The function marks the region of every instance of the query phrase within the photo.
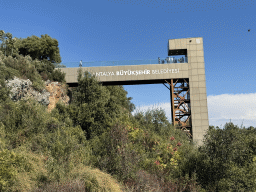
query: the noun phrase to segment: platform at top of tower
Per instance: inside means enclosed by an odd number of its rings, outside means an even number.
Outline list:
[[[203,42],[203,38],[201,37],[195,37],[191,38],[187,38],[175,39],[170,39],[168,40],[168,44],[167,48],[168,56],[177,55],[187,55],[187,50],[197,50],[197,47],[191,46],[189,45],[201,45],[202,47]],[[200,49],[202,49],[201,46]]]

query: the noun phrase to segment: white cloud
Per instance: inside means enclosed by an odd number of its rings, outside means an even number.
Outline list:
[[[149,109],[153,109],[160,108],[158,109],[162,108],[165,112],[168,119],[171,120],[171,104],[169,103],[157,103],[159,104],[146,105],[140,106],[136,106],[136,109],[132,114],[136,113],[138,110],[138,112],[140,111],[145,112]]]
[[[233,94],[211,95],[207,97],[208,106],[208,110],[209,124],[212,125],[222,127],[228,122],[232,122],[236,125],[241,126],[242,123],[246,127],[252,126],[256,127],[256,93],[252,93],[248,94]],[[171,106],[169,102],[165,103],[161,103],[141,106],[137,106],[135,111],[146,111],[147,109],[158,108],[162,108],[166,113],[167,118],[171,121]]]
[[[207,97],[208,107],[208,111],[209,123],[213,125],[217,124],[219,127],[221,123],[223,125],[222,126],[227,122],[231,121],[232,122],[240,127],[243,122],[243,126],[247,127],[252,126],[256,126],[256,93],[251,93],[249,94],[225,94],[213,96],[212,95]]]

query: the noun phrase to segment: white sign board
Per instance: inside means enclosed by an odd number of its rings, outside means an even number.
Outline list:
[[[95,75],[98,76],[114,76],[131,75],[144,75],[157,74],[174,73],[179,73],[179,68],[177,69],[170,69],[166,68],[166,69],[147,70],[148,69],[142,70],[133,70],[135,71],[129,70],[125,71],[123,70],[108,72],[96,72]]]

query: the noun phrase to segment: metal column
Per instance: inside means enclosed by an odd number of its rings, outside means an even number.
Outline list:
[[[180,129],[186,132],[189,137],[192,138],[192,130],[191,111],[190,98],[189,83],[189,79],[170,79],[169,81],[165,80],[170,86],[170,88],[169,88],[164,84],[170,91],[171,109],[172,119],[172,123],[175,127]]]

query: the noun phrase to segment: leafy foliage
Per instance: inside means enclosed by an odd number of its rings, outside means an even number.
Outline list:
[[[33,83],[33,77],[37,76],[34,71],[31,71],[31,67],[28,69],[27,63],[31,63],[32,65],[41,76],[44,81],[48,79],[54,81],[65,82],[65,74],[58,70],[54,70],[56,65],[57,67],[61,63],[61,59],[58,46],[58,41],[52,38],[48,35],[41,35],[41,38],[35,36],[29,37],[25,39],[19,38],[12,38],[12,33],[6,33],[2,30],[0,30],[0,39],[2,43],[0,44],[1,60],[5,60],[4,64],[5,63],[10,63],[9,67],[18,70],[19,76],[23,76],[25,78],[29,78]],[[37,80],[35,87],[40,88],[40,82],[39,85]],[[10,58],[17,58],[16,62]],[[4,56],[9,59],[4,59]],[[17,67],[17,61],[19,64]],[[24,57],[20,56],[23,55]]]
[[[61,63],[61,59],[58,46],[58,42],[57,40],[50,37],[49,35],[45,34],[46,35],[41,35],[41,38],[38,37],[33,35],[32,37],[27,37],[26,39],[22,39],[20,38],[16,40],[15,45],[18,49],[19,53],[25,56],[30,55],[33,60],[37,59],[41,61],[45,59],[51,62],[52,63]]]
[[[1,160],[0,169],[0,190],[2,191],[6,190],[10,187],[15,184],[16,180],[15,176],[17,176],[18,172],[17,173],[17,168],[20,169],[22,165],[26,169],[24,170],[29,171],[30,169],[29,165],[24,162],[24,157],[21,157],[13,152],[11,152],[7,150],[2,150],[4,151],[0,151],[0,162]]]
[[[0,30],[0,40],[1,42],[0,47],[0,51],[2,51],[3,52],[5,56],[14,56],[18,55],[18,50],[14,45],[16,41],[16,38],[12,38],[12,34],[8,32],[9,33],[6,33],[2,30]]]
[[[204,144],[198,151],[191,154],[183,164],[183,171],[188,170],[190,174],[193,172],[197,172],[198,180],[204,189],[208,190],[219,191],[255,191],[256,187],[255,183],[256,177],[256,165],[254,160],[256,151],[255,150],[255,129],[240,129],[232,123],[227,123],[223,129],[215,128],[213,127],[209,129],[205,139]]]
[[[90,139],[97,135],[98,136],[107,131],[111,129],[110,128],[121,116],[121,109],[125,107],[129,107],[129,101],[126,97],[126,92],[120,86],[112,87],[105,87],[100,84],[97,79],[88,72],[83,73],[80,69],[78,79],[78,85],[77,89],[73,92],[73,96],[72,101],[70,107],[70,111],[71,117],[76,125],[80,125],[87,134],[87,139]]]

